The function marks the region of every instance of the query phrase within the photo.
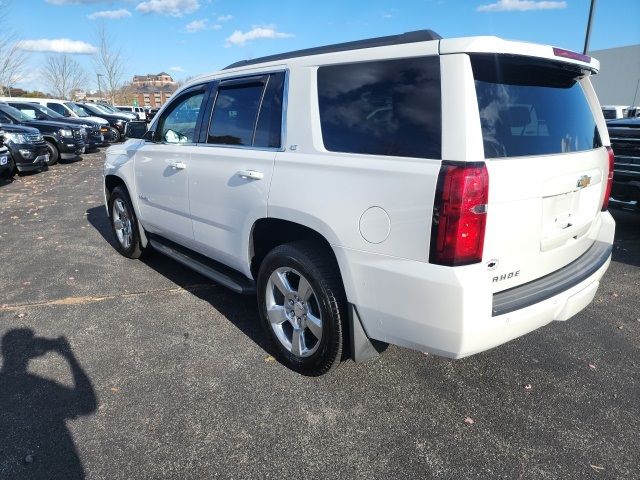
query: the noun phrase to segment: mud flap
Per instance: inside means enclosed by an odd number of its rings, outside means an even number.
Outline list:
[[[388,347],[388,343],[383,342],[369,338],[366,333],[354,305],[349,304],[349,326],[350,348],[351,359],[357,363],[361,363],[377,357]]]

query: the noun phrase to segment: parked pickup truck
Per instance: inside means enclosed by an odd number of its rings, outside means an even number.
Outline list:
[[[625,118],[607,122],[611,143],[615,156],[614,178],[612,188],[610,206],[634,210],[640,210],[640,118]]]

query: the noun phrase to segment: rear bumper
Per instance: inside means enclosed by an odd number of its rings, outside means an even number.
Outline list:
[[[485,267],[481,264],[461,267],[443,267],[422,262],[386,257],[334,247],[342,271],[349,301],[357,307],[364,329],[370,338],[406,347],[454,358],[460,358],[493,348],[556,320],[566,320],[587,306],[595,295],[601,278],[608,268],[615,227],[613,219],[608,212],[602,212],[600,229],[594,236],[594,255],[589,256],[589,251],[571,264],[545,278],[550,279],[547,285],[525,285],[511,291],[509,308],[493,311],[510,295],[492,292]]]

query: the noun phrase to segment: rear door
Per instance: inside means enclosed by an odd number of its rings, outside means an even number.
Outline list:
[[[276,152],[281,148],[282,119],[285,72],[275,72],[221,80],[212,93],[210,111],[203,125],[201,143],[192,151],[189,184],[191,214],[193,219],[194,238],[199,252],[249,274],[248,256],[250,231],[256,219],[267,217],[267,199],[273,171]]]
[[[546,275],[563,267],[583,254],[594,242],[600,229],[600,215],[608,172],[608,153],[602,142],[596,118],[600,113],[599,106],[595,104],[588,76],[573,66],[564,63],[517,56],[470,54],[489,180],[489,203],[484,258],[494,262],[489,277],[493,291],[501,291]]]

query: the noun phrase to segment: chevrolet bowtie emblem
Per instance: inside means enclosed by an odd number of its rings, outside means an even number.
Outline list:
[[[576,186],[579,188],[584,188],[590,185],[591,179],[591,177],[587,175],[584,175],[578,179],[577,184]]]

